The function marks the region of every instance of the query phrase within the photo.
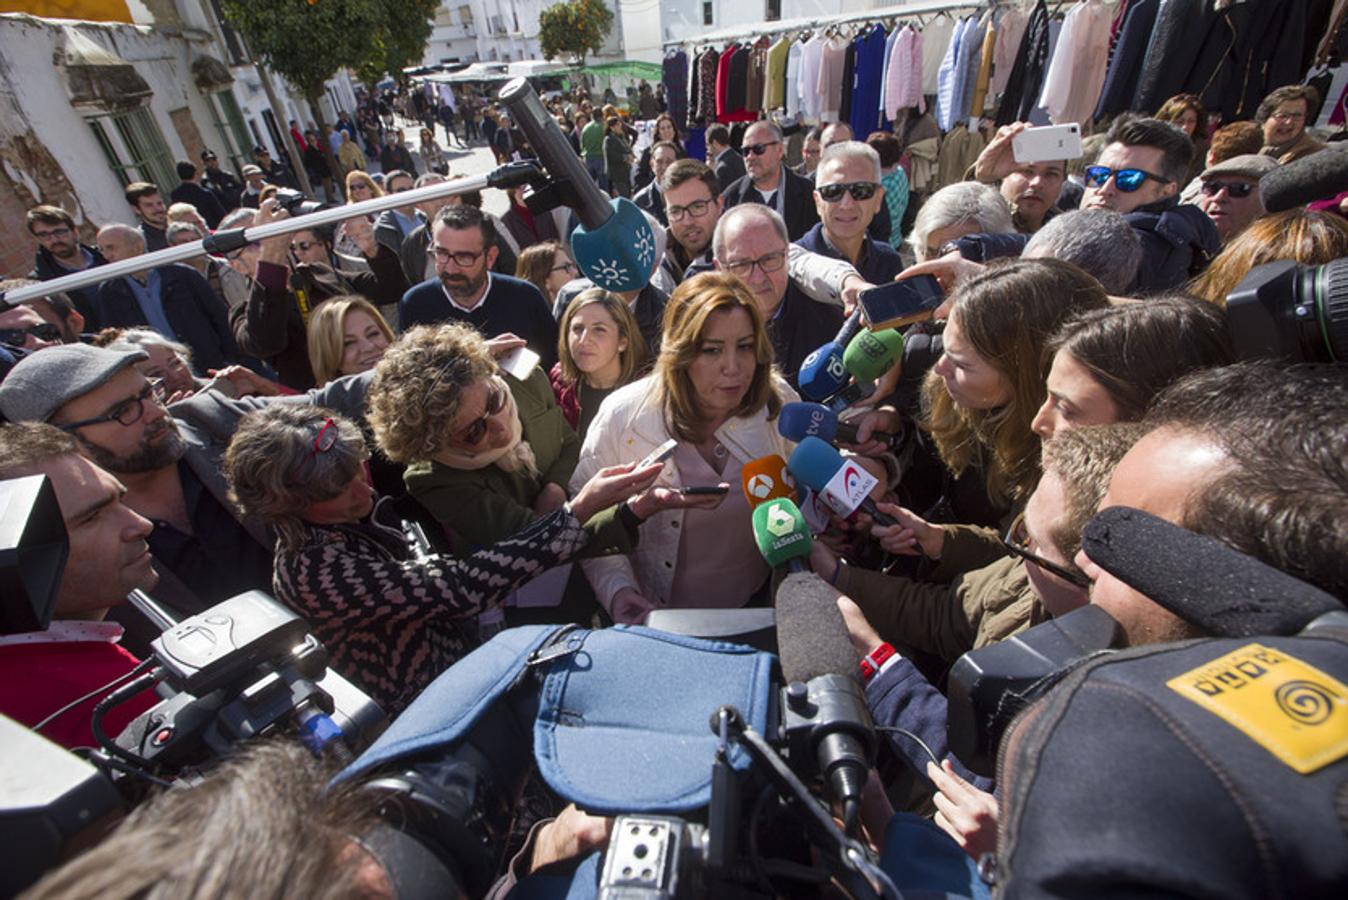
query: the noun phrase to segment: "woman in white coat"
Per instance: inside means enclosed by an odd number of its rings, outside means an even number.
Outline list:
[[[653,374],[618,390],[604,402],[590,426],[572,482],[579,485],[602,467],[639,460],[672,438],[678,442],[659,481],[680,487],[730,484],[729,492],[717,509],[663,511],[641,524],[639,546],[633,555],[591,560],[582,564],[600,602],[616,622],[640,622],[653,608],[742,607],[764,589],[770,573],[753,540],[752,511],[741,490],[741,466],[771,453],[788,456],[793,445],[778,434],[775,420],[783,404],[799,398],[774,370],[771,344],[752,292],[735,276],[711,272],[687,280],[670,297],[664,315],[662,346]]]

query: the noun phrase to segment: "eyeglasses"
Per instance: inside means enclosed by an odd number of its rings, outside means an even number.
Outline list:
[[[462,251],[454,252],[441,247],[432,245],[428,251],[440,265],[447,265],[451,260],[461,268],[467,268],[475,265],[478,259],[484,256],[485,250],[481,252],[475,252]]]
[[[579,271],[577,265],[573,262],[569,261],[567,262],[553,267],[548,271],[551,272],[565,271],[569,273],[575,273]]]
[[[1248,197],[1255,188],[1255,184],[1251,182],[1202,181],[1201,190],[1205,196],[1215,196],[1225,189],[1229,196],[1238,199]]]
[[[295,241],[291,243],[291,249],[300,252],[307,252],[312,248],[319,245],[317,241]]]
[[[1020,513],[1014,520],[1002,540],[1002,544],[1015,555],[1037,566],[1080,588],[1089,588],[1091,583],[1085,575],[1050,561],[1029,549],[1029,537],[1025,527],[1024,513]]]
[[[225,255],[225,259],[230,260],[236,260],[241,258],[246,251],[259,248],[261,246],[260,242],[254,241],[234,252]]]
[[[836,183],[821,185],[816,188],[821,198],[830,203],[840,202],[845,193],[849,193],[854,200],[863,201],[871,199],[875,194],[880,185],[874,182],[852,182],[848,183]]]
[[[316,435],[308,453],[296,473],[294,481],[302,484],[308,477],[319,456],[331,450],[335,445],[340,435],[338,427],[334,419],[329,417],[325,419]]]
[[[667,219],[671,222],[677,222],[683,219],[686,214],[696,218],[700,217],[705,214],[712,203],[711,199],[693,201],[685,206],[667,206],[666,211]]]
[[[47,231],[32,231],[33,237],[40,241],[65,237],[71,234],[71,229],[66,226],[59,226]]]
[[[68,433],[82,427],[110,422],[116,422],[124,426],[131,426],[143,417],[145,402],[151,402],[162,407],[163,387],[163,379],[156,379],[149,382],[137,395],[119,403],[104,415],[57,426]]]
[[[50,342],[60,340],[60,331],[56,326],[49,323],[44,323],[22,328],[16,328],[0,329],[0,343],[16,346],[22,346],[27,336],[31,335],[42,341]]]
[[[1284,121],[1302,121],[1307,115],[1301,112],[1275,112],[1269,117],[1275,120]]]
[[[460,432],[458,436],[459,441],[470,446],[475,446],[483,440],[489,427],[489,420],[500,413],[504,407],[506,399],[505,390],[497,384],[492,384],[493,392],[487,401],[483,414]]]
[[[1090,166],[1085,169],[1084,175],[1086,184],[1091,187],[1098,188],[1103,187],[1113,176],[1117,189],[1124,193],[1131,193],[1139,189],[1148,178],[1167,185],[1171,180],[1155,174],[1139,169],[1113,169],[1103,166]]]
[[[787,257],[787,250],[782,250],[767,254],[756,259],[746,260],[727,261],[721,262],[722,268],[741,278],[748,278],[756,265],[764,274],[778,272],[785,265]]]
[[[781,141],[771,141],[769,142],[757,143],[750,145],[745,145],[743,149],[746,155],[756,156],[765,153],[768,147],[779,145]]]

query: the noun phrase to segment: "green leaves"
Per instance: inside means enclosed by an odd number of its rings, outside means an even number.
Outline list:
[[[612,11],[600,0],[567,0],[544,9],[540,15],[540,46],[545,59],[549,60],[562,55],[568,55],[574,58],[579,64],[583,64],[587,53],[598,52],[611,31],[614,19]]]

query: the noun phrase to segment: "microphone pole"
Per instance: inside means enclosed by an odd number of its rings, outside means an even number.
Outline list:
[[[184,261],[205,254],[221,256],[243,248],[254,242],[431,200],[451,197],[491,188],[507,188],[526,183],[543,184],[547,178],[534,160],[506,164],[487,174],[427,186],[341,206],[335,206],[261,225],[214,232],[203,239],[91,268],[36,284],[0,293],[0,309],[25,302],[161,266]]]

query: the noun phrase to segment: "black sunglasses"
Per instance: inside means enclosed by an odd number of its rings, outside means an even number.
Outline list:
[[[1002,540],[1003,545],[1014,554],[1028,562],[1032,563],[1068,582],[1078,587],[1085,589],[1090,587],[1091,582],[1084,574],[1050,561],[1029,549],[1029,537],[1025,529],[1024,514],[1022,513],[1014,519]]]
[[[1202,181],[1201,190],[1205,196],[1215,196],[1225,189],[1230,197],[1240,199],[1248,197],[1255,188],[1255,184],[1251,182],[1227,182],[1215,180],[1211,181]]]
[[[1096,188],[1102,187],[1113,177],[1118,190],[1124,193],[1130,193],[1139,189],[1148,178],[1163,184],[1170,183],[1170,179],[1139,169],[1131,168],[1115,170],[1104,166],[1090,166],[1085,169],[1084,177],[1087,185]]]
[[[781,143],[780,141],[772,141],[743,146],[744,154],[757,156],[765,153],[768,147],[777,145]]]
[[[468,445],[474,446],[481,442],[485,436],[489,426],[489,420],[501,412],[505,405],[506,398],[504,389],[496,384],[492,384],[493,393],[487,401],[483,414],[460,432],[459,440]]]
[[[845,193],[849,193],[854,200],[863,201],[871,199],[875,194],[880,185],[873,182],[852,182],[848,183],[835,183],[817,186],[816,190],[823,199],[830,203],[840,202]]]
[[[16,346],[22,346],[29,334],[41,340],[49,342],[59,340],[60,332],[56,326],[49,323],[43,323],[23,328],[16,328],[0,329],[0,343]]]

